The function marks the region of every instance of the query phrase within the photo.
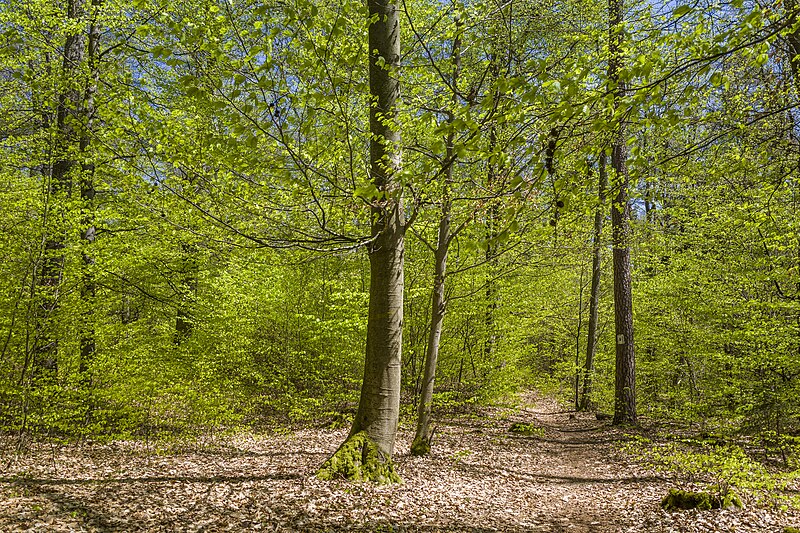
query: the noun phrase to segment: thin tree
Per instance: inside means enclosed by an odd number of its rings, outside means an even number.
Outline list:
[[[67,200],[72,190],[73,170],[76,166],[75,148],[83,99],[76,78],[84,58],[84,39],[83,30],[71,29],[64,41],[62,68],[62,90],[58,97],[56,116],[55,156],[46,190],[47,194],[47,206],[44,251],[41,268],[38,278],[37,328],[34,353],[33,366],[37,374],[52,376],[57,370],[59,340],[55,330],[54,319],[58,309],[65,264],[66,214]],[[67,4],[67,18],[72,25],[84,16],[84,0],[70,0]]]
[[[601,150],[598,159],[598,205],[595,211],[592,247],[592,273],[590,293],[587,342],[583,384],[579,408],[582,410],[592,409],[592,395],[594,364],[597,344],[597,331],[599,312],[602,254],[602,235],[607,184],[606,155],[605,150]]]
[[[453,239],[466,224],[461,225],[456,231],[451,231],[451,215],[452,201],[450,193],[456,156],[454,145],[455,131],[451,128],[447,135],[442,188],[441,210],[436,247],[431,247],[434,253],[435,272],[431,300],[432,304],[430,326],[419,403],[417,409],[417,426],[411,449],[412,455],[426,455],[430,450],[433,433],[431,424],[432,402],[442,327],[447,305],[445,291],[448,252]],[[461,66],[461,19],[456,17],[456,35],[453,42],[452,56],[453,68],[451,78],[451,85],[453,90],[452,103],[455,109],[459,101],[458,82]],[[449,111],[448,122],[452,127],[455,116],[454,111]]]
[[[87,387],[91,382],[89,369],[96,350],[95,333],[92,314],[96,292],[96,284],[93,272],[95,261],[90,251],[96,237],[95,203],[96,189],[94,181],[96,166],[90,151],[91,136],[94,124],[96,111],[95,98],[99,83],[98,53],[99,49],[100,31],[97,21],[101,0],[91,0],[92,11],[88,34],[87,57],[89,76],[85,90],[82,113],[85,121],[80,137],[79,146],[82,159],[80,182],[82,236],[83,244],[82,256],[83,268],[81,284],[81,298],[84,311],[80,351],[81,356],[79,366],[82,381]]]

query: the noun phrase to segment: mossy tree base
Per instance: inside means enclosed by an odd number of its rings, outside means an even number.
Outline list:
[[[396,473],[393,464],[389,458],[384,458],[375,444],[364,431],[363,431],[349,437],[340,447],[320,468],[316,477],[326,480],[344,479],[354,481],[369,481],[381,484],[402,483],[401,477]]]
[[[733,507],[741,508],[742,504],[737,495],[732,492],[728,491],[723,494],[713,494],[705,492],[700,492],[686,491],[678,489],[670,489],[669,493],[662,500],[661,507],[667,511],[696,509],[701,510],[706,510]]]
[[[424,456],[430,454],[431,447],[430,440],[421,438],[415,438],[411,446],[410,452],[412,456]]]

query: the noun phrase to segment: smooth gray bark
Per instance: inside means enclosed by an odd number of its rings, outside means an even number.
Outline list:
[[[358,409],[351,431],[345,442],[321,468],[320,475],[326,478],[341,476],[385,482],[399,480],[391,468],[391,459],[394,449],[400,402],[404,274],[403,268],[405,223],[402,200],[402,186],[398,179],[401,160],[399,131],[396,125],[396,103],[399,96],[398,72],[400,55],[399,5],[392,0],[368,0],[369,16],[375,20],[369,27],[370,133],[370,169],[372,182],[380,195],[372,199],[371,214],[371,242],[369,246],[370,273],[369,308],[364,375]],[[365,459],[355,464],[352,458],[360,458],[359,449]]]
[[[450,220],[449,207],[443,208],[443,212],[439,226],[437,247],[435,251],[435,270],[434,285],[432,291],[432,302],[431,317],[420,398],[417,411],[417,427],[411,451],[413,455],[424,455],[430,450],[432,435],[431,421],[432,411],[432,402],[443,321],[446,310],[445,283],[448,251],[450,239]]]
[[[450,191],[456,157],[454,146],[455,133],[451,131],[447,134],[442,189],[441,217],[438,230],[437,245],[434,251],[434,281],[431,300],[432,304],[430,326],[419,402],[417,412],[417,425],[411,452],[415,455],[424,455],[430,451],[432,435],[431,419],[432,413],[432,402],[441,335],[447,303],[445,295],[445,288],[449,247],[453,237],[451,230],[451,204]],[[455,108],[458,104],[458,84],[461,67],[460,55],[461,47],[460,31],[462,22],[456,18],[456,36],[454,40],[452,53],[453,69],[451,79],[451,86],[453,90],[452,103]],[[452,124],[456,115],[451,111],[447,121]]]
[[[486,215],[486,238],[487,242],[485,258],[488,269],[486,284],[486,307],[484,321],[486,332],[484,351],[487,361],[491,359],[495,351],[497,340],[497,336],[495,320],[495,312],[498,306],[496,289],[494,276],[497,264],[497,248],[494,243],[497,236],[497,227],[499,223],[499,206],[495,199],[489,203]],[[490,157],[487,168],[487,190],[492,191],[496,186],[501,168],[495,155],[498,146],[497,125],[496,120],[492,119],[489,130],[489,151]],[[496,82],[500,76],[500,66],[496,54],[490,58],[491,64],[489,69],[492,82]],[[496,110],[500,96],[499,91],[494,91],[493,96],[493,101]]]

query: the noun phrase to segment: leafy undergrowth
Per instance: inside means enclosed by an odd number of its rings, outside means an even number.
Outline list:
[[[549,399],[528,396],[521,407],[480,409],[439,422],[430,457],[411,457],[408,447],[412,439],[411,427],[400,430],[394,464],[404,483],[392,485],[319,480],[315,475],[320,465],[344,440],[347,429],[305,429],[283,434],[236,434],[203,446],[158,452],[142,443],[122,442],[100,445],[66,446],[34,445],[27,454],[5,457],[0,475],[0,531],[34,530],[43,531],[354,531],[777,531],[800,524],[800,513],[746,504],[745,509],[672,512],[661,511],[660,502],[676,480],[653,475],[652,470],[618,449],[626,435],[589,415],[578,413],[573,419]],[[508,431],[514,423],[529,430],[522,434]]]
[[[748,496],[752,505],[781,509],[800,509],[800,470],[768,466],[764,461],[756,459],[753,452],[747,453],[742,445],[734,443],[729,439],[708,438],[652,439],[640,436],[631,436],[631,440],[623,445],[624,450],[653,467],[656,471],[675,475],[689,485],[702,488],[714,494],[724,495],[730,492],[742,492]]]

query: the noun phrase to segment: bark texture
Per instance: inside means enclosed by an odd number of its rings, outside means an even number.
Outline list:
[[[431,319],[420,398],[418,406],[416,431],[411,450],[412,455],[425,455],[430,451],[432,435],[431,421],[432,407],[432,402],[440,342],[444,316],[446,311],[445,284],[448,251],[450,239],[450,216],[449,207],[444,208],[439,227],[437,247],[435,251],[435,273],[432,300]]]
[[[371,213],[372,221],[371,231],[372,241],[369,247],[370,273],[369,309],[364,376],[358,410],[350,433],[344,444],[321,468],[320,475],[327,478],[336,477],[383,482],[400,480],[395,476],[387,476],[386,471],[393,471],[391,463],[399,415],[403,316],[404,273],[403,269],[405,224],[402,202],[402,186],[398,180],[401,157],[399,149],[400,136],[396,123],[396,102],[399,95],[399,83],[397,76],[400,54],[399,5],[389,0],[368,0],[369,17],[374,20],[369,27],[370,130],[372,135],[370,145],[370,164],[371,178],[379,193],[372,201]],[[375,452],[375,460],[382,468],[362,467],[354,469],[336,467],[350,463],[342,456],[352,455],[354,445],[365,457]]]
[[[615,172],[616,193],[612,207],[612,228],[616,349],[615,374],[615,403],[614,424],[637,424],[635,389],[635,359],[630,262],[630,217],[631,213],[628,195],[629,181],[627,166],[627,150],[624,120],[620,119],[612,149],[612,166]],[[614,90],[614,108],[618,108],[626,91],[625,82],[620,80],[619,73],[623,59],[622,41],[623,37],[623,0],[609,0],[609,60],[608,75],[609,81]]]
[[[491,360],[496,348],[497,338],[495,319],[495,314],[498,304],[494,277],[497,264],[497,247],[495,243],[499,221],[499,206],[496,199],[491,199],[486,211],[486,249],[485,260],[488,267],[488,275],[486,281],[486,308],[484,321],[486,332],[484,351],[487,360]],[[493,191],[499,179],[499,175],[502,169],[498,155],[498,146],[497,123],[496,119],[491,119],[489,130],[489,159],[487,167],[487,178],[486,183],[488,191]],[[490,56],[490,63],[489,72],[493,84],[500,78],[500,67],[496,53]],[[493,113],[496,112],[500,95],[499,91],[493,91]]]

